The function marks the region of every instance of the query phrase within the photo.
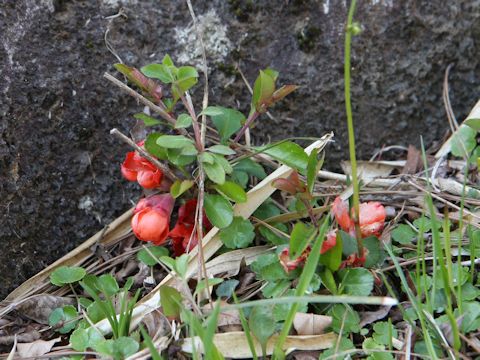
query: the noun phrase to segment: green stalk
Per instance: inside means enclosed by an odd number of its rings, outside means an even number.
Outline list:
[[[252,356],[253,360],[258,360],[258,358],[256,352],[255,347],[251,333],[249,326],[244,314],[243,310],[240,307],[238,310],[239,316],[249,347],[252,354]],[[235,304],[238,304],[238,300],[236,296],[235,292],[233,292],[232,296],[234,300]]]
[[[362,257],[364,253],[359,223],[359,208],[360,204],[359,195],[359,185],[357,173],[357,166],[355,144],[355,140],[351,99],[351,92],[350,88],[351,76],[351,41],[353,33],[353,17],[356,5],[356,0],[352,0],[349,10],[346,29],[344,63],[344,79],[345,101],[347,120],[349,144],[349,150],[351,166],[351,170],[353,190],[353,197],[354,219],[359,258]]]
[[[319,234],[308,257],[298,283],[295,294],[296,297],[300,297],[304,295],[316,270],[320,257],[320,252],[328,226],[328,219],[326,216],[320,227]],[[300,304],[297,302],[291,306],[275,346],[273,359],[284,359],[285,357],[283,350],[283,347],[293,322],[296,313]]]

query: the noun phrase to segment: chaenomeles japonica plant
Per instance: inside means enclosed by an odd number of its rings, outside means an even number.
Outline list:
[[[139,69],[116,63],[115,68],[128,78],[155,106],[162,119],[154,118],[144,113],[136,114],[135,118],[142,120],[147,128],[163,124],[163,132],[153,131],[144,139],[136,139],[137,146],[147,151],[156,163],[145,157],[138,150],[129,152],[121,166],[121,172],[127,180],[136,182],[145,189],[147,196],[137,203],[131,223],[133,231],[138,239],[158,245],[171,243],[175,256],[191,251],[197,244],[199,237],[215,226],[221,229],[227,248],[247,247],[253,240],[253,227],[249,220],[234,216],[232,203],[241,203],[247,200],[246,192],[250,175],[262,179],[265,175],[264,167],[251,159],[259,152],[278,153],[276,157],[287,157],[287,147],[292,144],[298,153],[300,147],[294,143],[284,142],[278,147],[271,147],[266,150],[259,148],[248,148],[238,142],[259,116],[266,112],[268,108],[296,89],[295,85],[286,85],[276,88],[277,72],[269,68],[261,71],[254,85],[250,111],[248,118],[238,110],[219,106],[210,106],[197,113],[188,91],[198,82],[198,71],[192,66],[176,66],[167,54],[161,64],[150,64]],[[172,227],[170,223],[173,210],[176,209],[176,223]],[[213,129],[200,119],[210,118]],[[198,218],[202,218],[202,230],[196,227]],[[199,206],[198,197],[205,189],[201,197],[204,203]],[[242,232],[244,236],[226,236]],[[200,214],[199,208],[205,209]]]

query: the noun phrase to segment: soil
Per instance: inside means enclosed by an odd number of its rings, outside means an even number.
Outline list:
[[[105,33],[108,28],[107,40],[123,62],[136,66],[161,60],[165,52],[182,61],[198,63],[199,55],[187,7],[184,1],[134,1],[0,0],[0,245],[0,297],[99,230],[132,205],[140,194],[138,186],[120,179],[119,164],[128,148],[109,135],[109,129],[117,127],[126,134],[135,124],[132,114],[142,110],[141,106],[102,79],[104,71],[113,72],[112,64],[119,61],[105,46]],[[446,66],[453,64],[450,79],[452,107],[458,118],[462,119],[477,99],[480,88],[479,58],[480,14],[478,1],[458,0],[454,2],[406,0],[361,0],[356,18],[363,26],[363,33],[354,39],[352,66],[354,109],[359,157],[366,158],[382,146],[418,144],[420,134],[428,145],[440,139],[448,128],[442,101],[442,83]],[[343,97],[343,28],[347,10],[343,0],[261,0],[193,1],[196,12],[205,28],[210,70],[210,103],[236,107],[248,112],[249,94],[235,68],[237,63],[251,83],[259,69],[270,66],[281,72],[280,82],[302,85],[297,92],[272,110],[275,119],[260,118],[255,134],[257,142],[289,136],[318,136],[333,129],[337,139],[327,152],[327,166],[334,170],[347,155],[347,141]],[[192,96],[198,100],[202,97],[200,85]],[[122,6],[125,16],[115,16]]]

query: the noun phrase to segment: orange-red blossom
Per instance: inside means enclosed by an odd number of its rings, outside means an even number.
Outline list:
[[[386,213],[385,208],[378,202],[369,202],[360,204],[359,213],[359,224],[362,238],[373,236],[380,236],[385,223]],[[355,237],[355,224],[350,214],[348,203],[337,196],[332,206],[332,213],[341,229]],[[290,259],[288,248],[284,249],[279,256],[280,262],[286,272],[292,271],[304,263],[310,251],[310,247],[308,247],[297,259]],[[361,256],[356,254],[352,254],[343,262],[341,266],[361,266],[365,263],[366,257],[366,253]],[[322,246],[321,254],[326,252],[336,245],[336,240],[337,228],[328,233],[326,238]]]
[[[162,187],[164,179],[163,172],[149,161],[139,155],[135,150],[127,153],[124,161],[121,166],[122,175],[129,181],[137,181],[139,185],[146,189],[153,189]],[[143,141],[136,144],[143,147],[144,141]]]
[[[169,231],[170,218],[175,201],[170,194],[162,194],[160,195],[154,195],[141,199],[134,210],[134,215],[131,221],[132,230],[138,239],[144,241],[151,242],[156,245],[161,245],[166,241]]]

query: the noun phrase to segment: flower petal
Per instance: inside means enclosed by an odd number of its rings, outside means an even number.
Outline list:
[[[346,232],[351,232],[354,227],[354,223],[349,214],[349,210],[348,203],[339,197],[337,197],[334,202],[332,206],[332,212],[337,222],[342,229]]]

